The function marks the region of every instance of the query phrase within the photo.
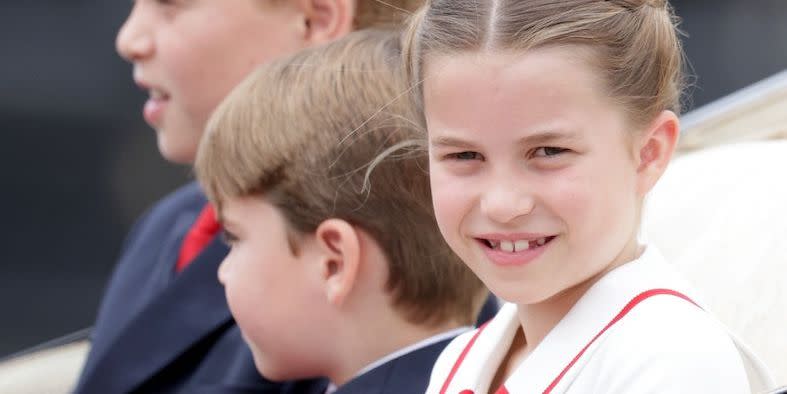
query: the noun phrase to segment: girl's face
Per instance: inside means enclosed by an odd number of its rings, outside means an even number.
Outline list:
[[[629,128],[622,107],[612,103],[582,48],[548,47],[517,55],[506,53],[471,53],[431,58],[425,72],[424,97],[429,143],[431,183],[436,217],[442,233],[450,246],[495,294],[506,300],[520,304],[535,304],[582,287],[609,270],[636,257],[639,214],[642,199],[637,132]]]
[[[148,91],[150,96],[143,109],[143,117],[156,130],[159,148],[164,157],[174,162],[189,163],[193,161],[200,138],[210,114],[231,89],[258,65],[302,48],[304,33],[303,17],[293,4],[254,0],[236,0],[226,1],[204,0],[136,0],[130,14],[118,34],[116,44],[119,54],[134,64],[134,80],[142,88]]]

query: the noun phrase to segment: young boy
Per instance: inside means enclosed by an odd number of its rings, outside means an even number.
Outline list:
[[[433,218],[425,153],[410,143],[419,136],[399,61],[399,36],[393,32],[369,30],[353,33],[339,41],[262,67],[236,89],[214,114],[196,160],[197,176],[220,215],[232,249],[218,270],[232,313],[252,350],[258,370],[273,381],[327,376],[338,393],[419,393],[425,391],[432,364],[448,341],[472,325],[487,293],[479,281],[447,248]]]
[[[228,250],[215,236],[218,228],[198,186],[192,183],[163,199],[138,221],[128,236],[101,305],[92,336],[92,346],[75,392],[80,393],[163,392],[183,392],[278,389],[260,378],[227,307],[221,286],[216,280],[216,270]],[[134,65],[134,81],[151,95],[144,108],[144,117],[157,132],[159,150],[166,159],[178,163],[192,163],[207,118],[214,108],[234,86],[259,64],[304,48],[336,39],[357,28],[397,22],[421,2],[413,0],[235,0],[229,1],[173,0],[169,1],[137,0],[117,39],[118,53]],[[287,299],[278,299],[283,306]]]

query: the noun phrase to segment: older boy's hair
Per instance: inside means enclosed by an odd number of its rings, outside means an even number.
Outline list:
[[[311,49],[261,67],[231,93],[213,114],[196,159],[197,175],[211,201],[221,210],[223,201],[230,197],[262,196],[282,212],[295,234],[311,234],[324,219],[341,218],[371,235],[386,254],[389,268],[387,287],[395,306],[411,322],[422,324],[440,324],[452,319],[467,324],[472,323],[486,294],[482,284],[451,251],[442,238],[433,215],[425,153],[409,144],[421,133],[412,121],[414,108],[408,94],[400,64],[400,37],[392,31],[368,30],[357,32],[327,46]],[[390,153],[375,161],[384,152]]]
[[[424,0],[357,0],[356,16],[354,22],[354,29],[363,29],[372,27],[393,26],[397,26],[402,23],[416,10],[424,4]]]

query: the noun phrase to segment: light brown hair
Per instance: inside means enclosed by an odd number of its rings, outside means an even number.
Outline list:
[[[423,5],[424,0],[357,0],[356,13],[354,24],[354,29],[361,29],[373,27],[397,26],[409,17],[419,7]]]
[[[391,28],[399,26],[416,10],[424,4],[424,0],[355,0],[355,15],[353,21],[353,30],[357,30],[369,28]],[[289,0],[273,0],[274,3],[282,3]]]
[[[544,46],[578,45],[590,48],[593,54],[590,60],[603,78],[610,98],[621,104],[635,125],[644,125],[663,110],[671,110],[679,115],[684,84],[682,45],[678,37],[677,20],[672,7],[666,0],[431,0],[412,17],[406,41],[405,56],[409,78],[413,84],[417,102],[421,105],[422,96],[421,85],[425,64],[432,57],[472,51],[521,51]]]
[[[433,215],[426,157],[421,150],[407,146],[420,132],[413,126],[414,106],[405,91],[406,84],[401,67],[399,35],[391,31],[367,30],[353,33],[337,42],[311,49],[261,67],[235,89],[213,114],[197,155],[196,173],[209,198],[221,212],[222,203],[227,197],[262,196],[281,211],[296,234],[312,234],[322,221],[332,218],[343,219],[371,235],[386,254],[389,268],[387,287],[395,306],[412,322],[423,324],[439,324],[453,319],[465,324],[472,323],[486,294],[482,284],[451,251],[442,238]]]

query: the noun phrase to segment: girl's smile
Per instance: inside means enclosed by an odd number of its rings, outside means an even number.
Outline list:
[[[492,263],[502,266],[514,266],[527,264],[535,260],[549,247],[551,242],[558,236],[554,235],[523,234],[485,234],[476,238],[479,245]]]

